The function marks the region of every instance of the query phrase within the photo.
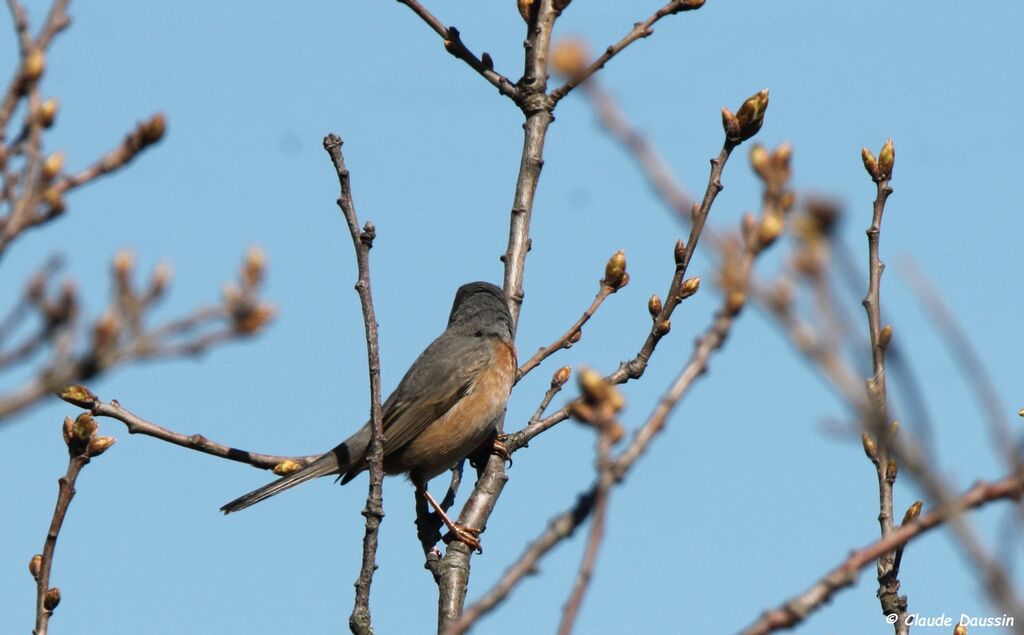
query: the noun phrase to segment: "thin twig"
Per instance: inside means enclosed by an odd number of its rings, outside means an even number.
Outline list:
[[[331,159],[337,173],[340,189],[338,204],[344,216],[350,232],[358,267],[358,279],[355,286],[360,299],[365,331],[371,398],[371,417],[373,432],[367,454],[370,478],[366,503],[362,513],[366,520],[361,567],[357,581],[354,607],[349,619],[351,632],[358,634],[369,634],[373,632],[369,601],[373,574],[377,567],[375,557],[378,544],[379,527],[384,515],[382,500],[383,462],[380,369],[377,325],[372,299],[369,266],[369,252],[376,234],[373,224],[368,222],[360,229],[351,191],[350,176],[341,150],[342,140],[337,135],[329,134],[324,139],[323,144]]]
[[[558,631],[558,635],[569,635],[573,628],[584,596],[592,578],[599,550],[604,537],[610,491],[615,482],[610,455],[614,437],[608,432],[609,428],[599,434],[597,444],[597,464],[598,474],[590,530],[577,576],[572,592],[564,608],[562,619]]]
[[[604,53],[579,73],[575,74],[562,86],[551,92],[551,99],[556,104],[572,90],[602,68],[609,61],[628,46],[639,39],[645,38],[653,34],[652,26],[663,17],[683,11],[697,9],[704,5],[705,0],[672,0],[658,10],[644,22],[635,23],[633,27],[624,37],[614,44],[607,47]]]
[[[676,249],[676,269],[660,313],[654,317],[651,330],[634,358],[621,364],[618,369],[605,378],[611,383],[620,384],[642,377],[653,353],[662,337],[668,332],[663,325],[670,323],[670,318],[683,297],[682,291],[688,266],[699,240],[714,201],[718,194],[722,190],[721,175],[735,145],[727,140],[719,155],[711,161],[711,169],[703,200],[692,212],[693,221],[686,244],[678,243]],[[563,407],[540,421],[532,421],[523,429],[513,434],[516,444],[509,447],[510,452],[526,445],[533,438],[569,418],[569,407]]]
[[[30,570],[35,574],[37,590],[35,626],[32,635],[45,635],[48,631],[48,622],[60,598],[59,588],[50,588],[49,583],[53,559],[57,540],[70,503],[75,494],[75,483],[80,471],[90,460],[87,453],[69,457],[68,468],[64,476],[58,480],[59,489],[56,505],[44,543],[44,547],[37,565],[34,557],[30,564]],[[34,571],[38,565],[38,574]]]
[[[867,316],[872,354],[872,377],[867,380],[868,401],[871,407],[866,434],[874,436],[877,443],[871,459],[875,466],[879,493],[879,509],[878,520],[883,539],[894,530],[893,486],[897,473],[896,460],[891,455],[892,438],[895,433],[890,425],[885,374],[885,350],[891,338],[892,329],[888,326],[888,333],[883,340],[880,312],[880,291],[881,277],[885,267],[879,256],[880,229],[887,198],[893,191],[889,184],[892,166],[892,145],[890,140],[881,153],[883,160],[875,164],[874,172],[868,167],[876,187],[871,224],[867,231],[868,244],[869,284],[863,303]],[[879,556],[877,567],[879,585],[878,594],[883,614],[897,616],[894,628],[896,635],[907,635],[910,627],[906,624],[907,598],[899,595],[898,569],[895,551]],[[880,162],[885,162],[886,167],[878,167]],[[870,162],[865,158],[866,166]]]
[[[598,292],[590,306],[586,309],[582,315],[567,331],[548,346],[540,349],[517,370],[516,383],[528,373],[557,351],[570,347],[578,338],[582,328],[593,315],[607,297],[617,290],[602,281]]]
[[[912,522],[902,525],[875,542],[853,552],[841,563],[813,584],[810,588],[775,608],[767,611],[755,622],[741,631],[742,635],[764,635],[773,632],[794,627],[827,602],[838,592],[853,585],[856,581],[859,570],[887,554],[903,546],[928,531],[941,525],[968,510],[975,509],[997,500],[1019,500],[1024,492],[1024,475],[1019,472],[995,482],[979,482],[953,501],[948,508],[933,511]]]
[[[416,0],[398,0],[405,5],[415,13],[443,39],[445,48],[450,54],[463,61],[498,89],[499,93],[518,101],[519,93],[517,88],[508,78],[494,70],[490,55],[485,52],[482,60],[468,49],[462,41],[459,31],[454,27],[447,27]]]
[[[123,422],[130,434],[141,434],[182,447],[218,457],[247,464],[260,469],[272,469],[287,461],[305,465],[317,459],[321,455],[295,456],[284,456],[256,453],[231,447],[211,440],[200,434],[187,435],[179,433],[142,418],[126,409],[116,400],[105,402],[96,399],[90,403],[84,402],[76,396],[72,398],[67,391],[63,396],[66,401],[87,409],[95,416],[111,418]]]

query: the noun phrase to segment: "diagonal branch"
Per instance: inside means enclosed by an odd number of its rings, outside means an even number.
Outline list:
[[[443,23],[416,0],[397,0],[402,4],[406,5],[415,13],[443,39],[445,48],[450,54],[464,62],[498,89],[499,93],[518,102],[519,92],[516,86],[506,77],[493,69],[493,62],[489,54],[484,52],[481,59],[469,50],[462,41],[458,29],[454,27],[446,27]]]
[[[755,622],[741,631],[742,635],[766,635],[775,631],[794,627],[824,605],[838,592],[853,585],[856,581],[858,572],[886,554],[902,547],[914,539],[968,510],[979,508],[997,500],[1010,500],[1019,501],[1024,493],[1024,474],[1018,473],[994,482],[980,482],[976,484],[951,503],[948,508],[937,510],[925,515],[910,523],[905,523],[877,541],[853,552],[841,563],[813,584],[810,588],[775,608],[767,611]]]
[[[683,11],[695,10],[704,5],[705,0],[672,0],[658,10],[644,22],[635,23],[632,29],[619,41],[607,47],[604,53],[584,69],[574,75],[562,86],[552,92],[550,96],[555,105],[577,86],[584,82],[603,67],[615,56],[635,41],[648,37],[653,34],[652,26],[663,17]]]

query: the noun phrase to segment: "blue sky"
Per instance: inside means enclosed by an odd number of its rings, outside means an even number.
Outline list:
[[[522,137],[520,113],[483,80],[444,52],[436,35],[398,3],[136,3],[72,3],[73,25],[52,48],[42,89],[63,105],[46,147],[65,150],[69,169],[83,167],[155,110],[168,114],[168,136],[127,170],[71,196],[66,217],[16,243],[0,268],[0,298],[11,299],[28,273],[52,253],[63,253],[94,315],[108,298],[108,262],[119,247],[135,249],[141,270],[168,259],[177,272],[164,317],[216,299],[249,245],[262,245],[270,260],[267,296],[280,310],[274,325],[256,340],[222,347],[200,359],[122,368],[89,386],[100,395],[168,427],[257,451],[301,455],[328,449],[366,420],[368,383],[351,245],[336,205],[337,183],[320,139],[329,131],[342,135],[360,217],[378,226],[372,262],[386,392],[442,328],[456,286],[478,278],[498,282]],[[884,311],[923,381],[942,474],[959,487],[1001,474],[980,414],[942,342],[898,275],[900,260],[913,259],[935,280],[989,367],[1007,414],[1021,408],[1019,309],[1022,161],[1020,4],[943,2],[711,2],[700,11],[669,17],[600,73],[601,80],[694,192],[706,181],[708,160],[721,146],[720,110],[767,86],[772,100],[760,141],[793,143],[796,188],[832,195],[846,206],[843,236],[863,263],[873,189],[858,152],[893,137],[898,157],[882,235]],[[827,422],[846,416],[842,406],[765,319],[751,310],[652,448],[613,496],[607,539],[576,632],[734,632],[808,584],[877,534],[874,470],[855,441],[826,432]],[[100,422],[120,443],[85,469],[58,548],[52,579],[63,590],[52,633],[336,632],[345,630],[359,558],[365,479],[338,489],[325,479],[225,519],[217,507],[268,480],[263,472],[128,434],[116,420]],[[608,372],[636,352],[648,328],[647,297],[665,290],[672,274],[672,246],[685,232],[651,193],[623,150],[601,132],[585,100],[574,94],[558,106],[537,196],[518,345],[523,359],[567,328],[594,296],[606,259],[620,247],[628,255],[631,284],[606,302],[577,346],[551,360],[518,386],[509,402],[508,428],[522,427],[558,365],[586,364]],[[0,568],[0,632],[28,632],[32,625],[34,588],[25,563],[40,549],[66,458],[58,426],[75,409],[51,399],[0,430],[0,508],[6,510]],[[519,551],[593,479],[591,431],[566,421],[519,453],[473,569],[470,600],[487,589]],[[373,607],[378,633],[430,633],[435,622],[435,592],[414,533],[411,486],[388,480]],[[902,589],[920,615],[996,615],[945,532],[915,542],[903,558]],[[554,630],[583,549],[582,533],[558,549],[478,632],[513,633]],[[643,381],[626,387],[625,425],[638,426],[685,360],[716,304],[708,285],[680,308]],[[506,76],[520,73],[523,24],[513,5],[429,2],[474,51],[488,50]],[[572,4],[558,24],[558,34],[582,36],[598,51],[661,5],[604,1]],[[871,572],[806,623],[805,633],[852,633],[884,629]],[[728,165],[710,223],[729,228],[759,203],[759,186],[742,152]],[[987,538],[1002,536],[1011,509],[999,504],[975,517]],[[0,67],[12,69],[17,48],[7,17],[0,19]],[[920,495],[907,479],[896,482],[897,515]],[[699,256],[691,271],[711,281],[712,261]],[[1006,561],[1020,555],[995,542]]]

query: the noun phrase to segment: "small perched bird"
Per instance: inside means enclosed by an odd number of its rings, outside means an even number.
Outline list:
[[[383,437],[383,467],[386,475],[407,474],[417,489],[439,514],[454,537],[476,549],[481,548],[474,532],[452,523],[426,489],[429,480],[454,466],[486,441],[494,432],[493,424],[504,409],[515,378],[517,367],[513,323],[502,289],[487,282],[473,282],[461,286],[456,293],[446,330],[425,349],[408,370],[395,390],[382,405]],[[338,474],[343,485],[368,468],[366,456],[372,436],[372,422],[368,422],[352,436],[305,467],[224,505],[220,510],[226,513],[235,512],[316,477]]]

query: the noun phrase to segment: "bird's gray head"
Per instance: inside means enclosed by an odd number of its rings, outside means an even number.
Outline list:
[[[448,323],[448,329],[471,335],[492,335],[508,341],[514,340],[514,332],[511,315],[508,309],[504,293],[500,287],[487,282],[473,282],[461,286],[456,293]]]

